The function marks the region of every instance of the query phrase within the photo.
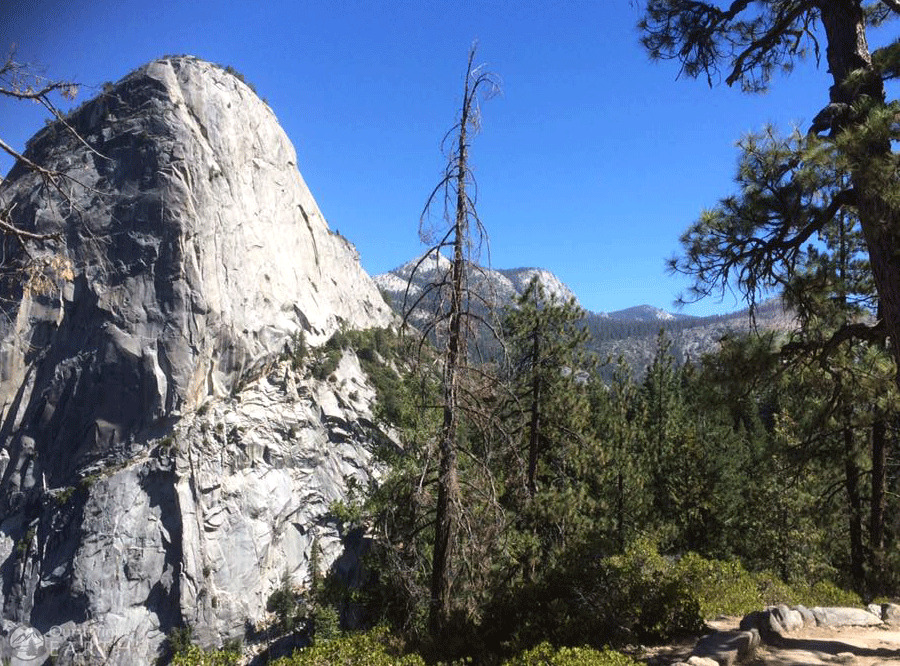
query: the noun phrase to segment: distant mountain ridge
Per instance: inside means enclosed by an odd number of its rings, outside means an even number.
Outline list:
[[[523,267],[504,269],[490,268],[471,264],[471,273],[474,277],[476,291],[496,309],[500,310],[513,304],[524,292],[531,280],[536,277],[546,293],[562,302],[572,299],[580,306],[580,301],[572,289],[550,270],[536,267]],[[449,270],[451,261],[442,255],[436,258],[430,257],[423,261],[421,256],[387,272],[374,276],[374,280],[383,293],[389,296],[397,309],[402,308],[405,297],[413,301],[428,283],[433,281],[438,274]],[[610,312],[588,312],[594,316],[616,320],[643,322],[676,321],[696,318],[690,315],[670,312],[648,304],[644,304]],[[407,296],[407,285],[410,275],[420,262],[419,266]]]
[[[644,304],[608,313],[604,312],[595,313],[599,316],[612,319],[634,321],[671,321],[694,318],[693,316],[681,313],[672,313],[650,305]]]
[[[714,350],[724,334],[749,332],[753,325],[747,308],[726,314],[702,317],[670,312],[647,304],[609,312],[586,312],[584,323],[591,335],[587,345],[602,359],[624,359],[637,377],[642,376],[656,351],[657,336],[662,330],[672,342],[671,352],[678,363],[699,359],[704,354]],[[471,265],[470,285],[478,295],[478,300],[497,312],[514,306],[516,300],[525,290],[532,278],[536,277],[547,293],[562,301],[573,299],[578,303],[577,295],[557,276],[549,270],[541,268],[494,269]],[[407,292],[409,278],[421,257],[373,278],[376,284],[398,312],[403,310],[405,296],[407,309],[413,304],[427,286],[449,271],[451,263],[446,257],[430,258],[420,264]],[[784,309],[780,299],[775,298],[758,304],[755,313],[756,330],[788,330],[794,326],[794,316]],[[427,307],[410,317],[414,323],[427,318]],[[612,364],[600,372],[606,376],[612,376]]]
[[[506,269],[496,269],[470,264],[470,284],[488,310],[492,308],[498,311],[514,304],[523,293],[532,279],[536,277],[547,294],[563,302],[573,298],[578,303],[577,295],[553,273],[545,269],[529,267]],[[383,295],[387,295],[398,311],[403,309],[404,299],[408,301],[407,307],[412,304],[426,286],[448,272],[451,264],[450,260],[440,254],[424,259],[419,257],[385,273],[373,277]],[[408,278],[416,271],[410,284]]]

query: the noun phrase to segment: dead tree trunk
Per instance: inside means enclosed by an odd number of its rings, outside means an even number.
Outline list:
[[[423,339],[433,333],[447,344],[439,351],[442,370],[442,423],[437,439],[438,458],[437,487],[429,594],[428,625],[432,639],[437,642],[447,637],[451,611],[454,562],[461,502],[457,464],[458,431],[464,406],[461,387],[468,358],[468,341],[471,327],[469,307],[470,295],[467,273],[471,248],[480,245],[484,233],[474,208],[474,197],[470,194],[472,175],[469,165],[469,141],[478,128],[478,95],[492,93],[497,87],[493,76],[473,66],[475,47],[469,53],[460,118],[456,126],[448,133],[447,138],[455,135],[444,176],[432,192],[423,212],[420,231],[424,240],[428,234],[424,228],[435,197],[443,193],[445,226],[436,242],[426,252],[410,274],[407,293],[418,268],[430,256],[439,263],[441,249],[452,248],[452,259],[449,274],[437,279],[422,290],[406,316],[428,295],[437,296],[435,312],[423,331]]]
[[[466,194],[467,160],[467,147],[466,132],[469,119],[469,77],[474,51],[471,51],[464,89],[464,101],[460,120],[456,172],[456,186],[457,196],[453,246],[448,341],[444,372],[443,401],[443,421],[439,444],[438,499],[437,503],[431,579],[431,606],[429,610],[429,621],[432,637],[444,636],[449,615],[450,603],[450,560],[455,531],[455,509],[459,501],[459,491],[457,481],[456,444],[459,413],[459,368],[461,359],[465,356],[465,332],[463,328],[463,302],[464,276],[466,271],[464,244],[468,236],[468,210]]]

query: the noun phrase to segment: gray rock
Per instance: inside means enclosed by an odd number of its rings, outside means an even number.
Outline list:
[[[882,622],[887,624],[896,625],[900,624],[900,605],[889,603],[884,603],[880,604],[872,603],[867,606],[867,610],[875,616],[881,618]]]
[[[532,279],[536,278],[547,296],[563,303],[577,299],[573,291],[554,274],[546,269],[532,268],[494,269],[488,266],[472,265],[470,286],[478,295],[479,302],[487,303],[493,309],[498,311],[514,305],[517,299],[524,293]],[[423,261],[421,256],[385,273],[374,276],[374,280],[382,291],[388,294],[392,302],[399,308],[403,305],[405,295],[409,300],[409,306],[428,284],[440,281],[452,264],[446,257],[433,255]],[[415,321],[430,313],[430,307],[424,307],[412,315]]]
[[[773,628],[781,634],[793,632],[803,628],[804,624],[804,619],[802,614],[797,610],[792,610],[787,606],[782,604],[768,608],[770,615]]]
[[[695,646],[692,652],[692,657],[713,659],[720,666],[731,666],[738,661],[751,660],[760,644],[760,637],[758,632],[754,630],[742,631],[715,632],[700,639]]]
[[[687,666],[719,666],[719,662],[714,659],[707,657],[692,656],[686,661]]]
[[[111,666],[154,664],[162,639],[173,627],[189,624],[202,645],[211,646],[267,621],[264,602],[286,574],[298,587],[308,579],[312,543],[319,543],[327,566],[342,549],[336,530],[324,520],[329,504],[345,495],[348,479],[369,480],[372,391],[353,354],[344,355],[332,384],[313,381],[294,371],[282,353],[299,334],[314,346],[339,329],[390,325],[392,316],[348,241],[330,231],[297,169],[296,153],[270,110],[245,84],[216,66],[188,57],[151,62],[72,114],[67,120],[105,157],[99,157],[54,124],[37,133],[26,150],[31,159],[70,176],[70,202],[18,165],[0,185],[4,200],[14,204],[16,225],[39,233],[62,232],[36,255],[47,269],[43,283],[0,284],[0,463],[5,471],[0,484],[0,570],[4,619],[28,623],[44,633],[64,626],[71,655],[59,658],[60,664],[106,659]]]
[[[881,604],[881,618],[883,622],[892,625],[900,625],[900,605],[892,603]]]
[[[810,609],[815,617],[818,626],[827,627],[858,626],[875,626],[882,623],[880,616],[876,616],[867,610],[855,608],[843,607],[815,607]]]
[[[808,608],[803,605],[796,605],[795,609],[801,616],[803,620],[804,626],[816,626],[817,622],[816,621],[815,616]]]
[[[768,611],[753,611],[742,618],[739,624],[739,629],[742,631],[748,631],[752,629],[759,631],[761,626],[768,624],[768,619],[769,615]]]
[[[772,642],[777,640],[781,637],[785,630],[777,616],[773,614],[771,607],[764,610],[751,612],[744,617],[739,624],[740,631],[756,631],[764,642]]]

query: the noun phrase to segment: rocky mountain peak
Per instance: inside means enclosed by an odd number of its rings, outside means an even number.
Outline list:
[[[260,617],[268,593],[286,570],[304,576],[314,521],[341,492],[345,476],[366,475],[366,436],[355,423],[371,421],[368,402],[347,397],[366,395],[364,376],[350,356],[342,362],[338,386],[313,382],[279,360],[296,339],[315,346],[341,327],[358,329],[388,325],[393,316],[360,264],[354,247],[331,232],[297,168],[296,152],[271,111],[244,82],[220,67],[188,56],[151,61],[76,110],[66,119],[85,142],[54,122],[30,140],[26,155],[36,163],[66,175],[60,192],[46,185],[37,174],[17,164],[0,186],[20,228],[54,236],[32,252],[47,273],[39,288],[24,280],[0,284],[0,569],[4,617],[43,628],[66,621],[112,652],[108,664],[150,664],[165,631],[188,622],[210,643]],[[4,257],[22,258],[21,248],[7,237]],[[141,637],[126,650],[121,636]],[[335,556],[336,539],[330,542],[326,563]],[[288,428],[265,426],[269,417]]]
[[[642,322],[646,322],[661,321],[659,322],[673,321],[677,319],[689,318],[689,315],[679,314],[674,314],[652,305],[644,304],[608,313],[604,312],[598,314],[601,316],[622,320]]]
[[[549,270],[538,268],[495,269],[471,264],[469,274],[469,286],[479,297],[478,302],[489,306],[498,312],[511,305],[526,289],[532,278],[537,278],[547,295],[563,303],[573,298],[577,304],[575,293]],[[383,293],[387,294],[398,309],[402,306],[408,288],[408,298],[413,300],[427,284],[439,281],[451,268],[451,261],[442,255],[434,254],[422,260],[421,256],[387,272],[375,276],[374,280]],[[413,314],[413,318],[426,315],[428,303],[419,312]]]
[[[42,250],[72,269],[56,275],[59,295],[1,295],[15,304],[5,313],[17,334],[32,320],[33,335],[4,336],[3,397],[8,412],[23,382],[31,368],[66,366],[69,381],[55,376],[60,401],[77,384],[95,383],[102,393],[116,395],[114,403],[57,415],[54,401],[42,407],[48,424],[87,434],[86,449],[103,448],[164,416],[199,404],[208,396],[227,396],[248,372],[282,349],[286,340],[302,331],[311,343],[325,338],[342,325],[358,328],[387,324],[391,316],[349,242],[330,232],[298,169],[295,151],[269,108],[242,81],[215,65],[189,57],[152,61],[76,111],[68,121],[92,147],[85,146],[55,124],[41,131],[29,145],[30,159],[65,173],[72,183],[72,201],[44,195],[38,176],[17,166],[4,184],[5,196],[17,206],[19,225],[42,233],[67,232]],[[115,373],[97,367],[99,357],[114,359]]]

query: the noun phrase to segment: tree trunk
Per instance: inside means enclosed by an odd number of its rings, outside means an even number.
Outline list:
[[[855,461],[852,429],[848,424],[843,431],[845,450],[845,482],[848,501],[850,548],[850,571],[853,582],[854,588],[858,593],[862,593],[864,585],[864,553],[862,535],[862,516],[863,512],[859,489],[859,469]]]
[[[862,140],[846,149],[852,165],[851,178],[857,201],[857,209],[882,309],[883,320],[897,369],[896,380],[900,387],[900,252],[900,212],[881,195],[887,189],[893,192],[897,186],[887,187],[878,173],[880,165],[886,162],[892,153],[890,140],[881,136]],[[885,96],[883,81],[878,73],[873,70],[866,38],[865,16],[858,0],[821,0],[817,3],[827,38],[827,60],[834,84],[830,89],[830,100],[836,103],[853,104],[867,98],[876,104],[884,104]],[[837,134],[864,120],[850,118],[832,129]],[[860,70],[866,73],[854,86],[844,85],[851,73]]]
[[[532,396],[529,429],[528,465],[527,474],[527,486],[529,497],[533,498],[536,493],[536,477],[540,436],[540,417],[541,381],[539,364],[540,360],[540,336],[536,326],[533,332],[532,359]]]
[[[881,593],[883,574],[884,525],[885,505],[886,467],[886,424],[883,415],[879,414],[872,426],[872,472],[869,535],[869,543],[871,554],[870,567],[873,586],[872,592],[876,594]]]
[[[456,528],[456,508],[459,502],[459,492],[457,479],[456,445],[459,415],[459,368],[466,355],[465,332],[463,327],[464,307],[465,243],[468,237],[468,203],[466,193],[467,159],[467,131],[470,109],[469,77],[474,50],[470,55],[465,81],[463,103],[459,128],[459,138],[456,171],[457,200],[454,233],[454,249],[447,353],[445,359],[443,397],[444,402],[443,419],[439,445],[439,470],[430,594],[429,623],[432,639],[437,641],[446,636],[450,611],[450,564]]]

